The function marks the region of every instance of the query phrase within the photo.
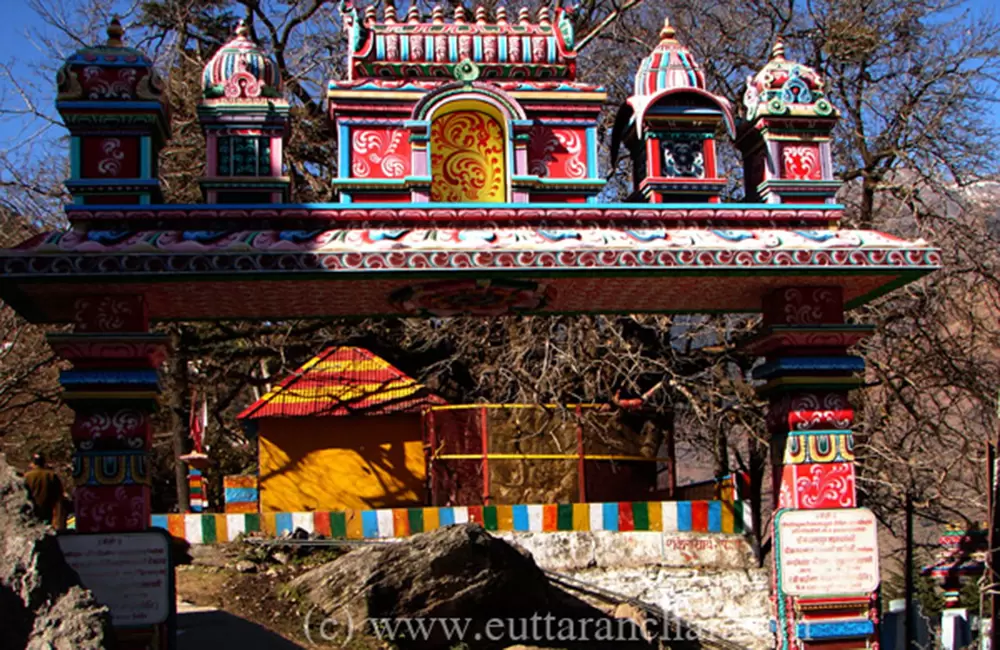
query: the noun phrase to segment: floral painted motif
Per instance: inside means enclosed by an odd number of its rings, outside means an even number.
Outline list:
[[[783,170],[783,178],[791,180],[822,180],[822,172],[818,147],[814,145],[793,146],[789,145],[782,148]]]
[[[357,178],[369,178],[402,179],[410,173],[410,144],[406,134],[402,129],[393,129],[359,128],[353,130],[351,176]]]
[[[503,202],[506,198],[506,161],[504,132],[499,122],[487,114],[476,111],[460,111],[446,114],[434,120],[431,130],[431,163],[432,171],[431,200],[435,202]]]
[[[74,318],[77,332],[85,333],[100,332],[145,332],[148,326],[145,304],[142,296],[96,296],[78,298],[74,304],[75,311]]]
[[[532,129],[529,147],[529,173],[544,178],[559,178],[582,179],[587,177],[587,169],[582,132],[578,129],[537,125]]]
[[[785,465],[782,471],[781,488],[779,494],[779,508],[801,508],[805,509],[848,508],[856,506],[854,465],[850,461],[837,463]]]
[[[103,141],[101,147],[105,157],[98,162],[98,170],[102,175],[111,176],[117,176],[121,173],[122,161],[125,157],[125,153],[122,150],[120,138],[108,138]]]
[[[395,307],[408,314],[441,317],[460,316],[495,316],[539,310],[554,298],[554,290],[543,284],[521,281],[469,280],[466,281],[430,283],[407,288],[395,294],[389,299]]]

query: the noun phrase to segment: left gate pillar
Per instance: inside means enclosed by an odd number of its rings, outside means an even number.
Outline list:
[[[72,368],[61,372],[62,400],[75,411],[71,434],[75,449],[73,464],[76,529],[80,532],[126,532],[146,530],[150,524],[150,487],[151,417],[156,409],[160,388],[157,370],[167,356],[167,336],[150,334],[145,299],[141,296],[80,296],[74,302],[74,331],[68,334],[51,334],[48,340],[55,353],[72,364]]]
[[[768,402],[767,426],[772,459],[774,517],[771,525],[772,539],[774,626],[777,647],[783,650],[841,650],[877,647],[875,593],[878,583],[878,552],[874,515],[857,506],[853,433],[854,413],[848,399],[849,391],[862,385],[863,359],[849,354],[847,349],[871,334],[872,327],[846,324],[842,292],[838,287],[800,287],[779,289],[763,297],[763,332],[747,346],[750,353],[765,358],[752,375],[761,382],[757,393]]]

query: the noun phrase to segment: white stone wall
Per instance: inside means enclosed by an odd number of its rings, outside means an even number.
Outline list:
[[[723,640],[744,648],[763,650],[774,645],[769,626],[769,568],[758,568],[749,545],[741,536],[646,532],[599,532],[493,533],[526,548],[542,568],[661,608],[665,613],[693,629],[709,647],[714,639]]]

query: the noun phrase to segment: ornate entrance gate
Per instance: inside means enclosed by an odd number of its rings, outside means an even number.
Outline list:
[[[780,43],[766,67],[748,84],[743,123],[737,128],[730,102],[707,91],[701,70],[667,24],[659,47],[641,64],[634,95],[620,111],[615,137],[633,156],[634,192],[629,203],[598,203],[597,130],[604,90],[576,81],[572,26],[562,12],[509,23],[505,14],[468,23],[460,10],[453,21],[362,17],[349,9],[350,79],[330,82],[330,117],[340,147],[337,204],[288,204],[281,152],[288,110],[275,64],[251,41],[243,25],[206,68],[199,115],[210,143],[203,205],[162,204],[155,162],[169,131],[159,78],[143,53],[123,46],[120,26],[112,25],[107,43],[75,53],[60,73],[59,108],[71,133],[73,204],[66,207],[70,229],[41,235],[0,254],[3,298],[32,322],[72,324],[73,332],[49,337],[55,352],[74,366],[62,374],[65,401],[76,411],[77,526],[84,531],[136,531],[149,526],[150,412],[155,406],[167,341],[149,332],[151,323],[168,320],[533,314],[763,312],[763,331],[750,348],[767,360],[755,373],[769,402],[776,503],[788,511],[850,509],[856,506],[849,391],[860,385],[861,359],[846,352],[872,329],[845,323],[845,312],[936,269],[940,260],[934,248],[876,232],[840,229],[841,207],[835,203],[829,138],[837,116],[813,70],[786,60]],[[782,648],[837,641],[863,644],[872,641],[871,593],[793,593],[775,586],[777,641]],[[746,162],[748,203],[722,203],[715,140],[718,126],[735,138]],[[480,117],[486,130],[457,129],[445,137],[434,131],[471,114]],[[442,162],[475,151],[490,173]],[[482,175],[491,187],[473,192],[467,184]]]

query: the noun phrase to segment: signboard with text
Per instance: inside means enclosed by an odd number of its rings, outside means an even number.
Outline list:
[[[171,622],[175,609],[173,570],[170,559],[170,538],[162,531],[152,531],[127,533],[63,534],[57,537],[66,561],[77,573],[83,586],[92,591],[96,600],[109,609],[114,627],[152,626]]]
[[[787,595],[805,597],[871,593],[880,584],[876,518],[870,510],[863,508],[822,510],[783,510],[775,516],[775,538],[781,591]]]

